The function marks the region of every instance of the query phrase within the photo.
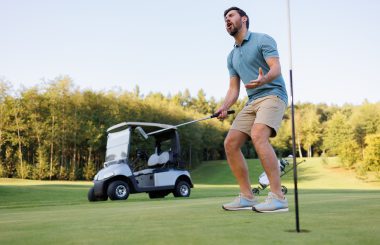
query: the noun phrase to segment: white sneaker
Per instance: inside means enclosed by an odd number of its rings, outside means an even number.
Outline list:
[[[288,202],[286,198],[287,197],[281,198],[269,191],[268,196],[264,202],[253,206],[252,210],[258,212],[264,213],[269,212],[287,212],[288,210]]]
[[[253,206],[259,203],[257,197],[255,197],[252,199],[248,199],[239,194],[239,196],[235,198],[232,202],[222,205],[222,208],[225,210],[230,211],[247,210],[251,210]]]

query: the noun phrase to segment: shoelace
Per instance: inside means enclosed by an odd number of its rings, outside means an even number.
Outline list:
[[[243,199],[250,201],[254,201],[252,200],[247,198],[242,195],[242,193],[239,193],[239,195],[236,199],[235,197],[235,201],[240,201],[242,197],[243,198],[245,198]]]
[[[265,201],[265,203],[270,203],[272,199],[278,199],[279,201],[279,198],[276,198],[274,194],[270,192],[269,192],[267,197]]]
[[[240,202],[241,198],[241,194],[239,194],[239,196],[235,198],[233,202],[231,203]]]
[[[235,198],[234,202],[235,200],[236,202],[241,200],[242,196],[243,197],[241,193],[239,193],[239,196]]]
[[[265,203],[269,203],[272,199],[276,199],[281,201],[281,198],[275,196],[273,193],[269,192],[267,197],[265,201]]]
[[[273,198],[273,196],[269,196],[268,194],[268,196],[265,200],[266,205],[267,204],[270,203]]]

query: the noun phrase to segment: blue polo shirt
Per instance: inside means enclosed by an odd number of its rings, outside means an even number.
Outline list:
[[[269,73],[269,67],[265,60],[266,58],[273,57],[279,57],[275,40],[273,38],[266,34],[251,32],[247,31],[245,38],[240,46],[235,44],[233,49],[228,56],[227,60],[230,77],[235,76],[239,77],[244,84],[246,84],[253,80],[257,79],[259,72],[259,66],[263,69],[264,74]],[[280,75],[272,81],[256,88],[252,89],[246,89],[247,94],[250,102],[258,98],[270,95],[274,95],[277,96],[287,104],[288,100],[285,84],[283,77]]]

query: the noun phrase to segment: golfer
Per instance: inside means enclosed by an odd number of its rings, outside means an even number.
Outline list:
[[[227,61],[230,78],[229,88],[223,103],[217,112],[220,112],[219,119],[224,119],[227,115],[226,111],[236,102],[239,96],[240,80],[244,83],[248,97],[248,102],[237,116],[232,125],[225,140],[224,145],[228,163],[240,187],[240,195],[233,201],[222,206],[226,210],[236,210],[251,209],[257,212],[279,212],[288,211],[288,202],[281,190],[280,172],[276,155],[269,141],[269,137],[275,137],[280,126],[287,104],[287,93],[281,71],[278,53],[275,40],[268,35],[249,31],[249,18],[244,11],[236,7],[231,7],[224,12],[226,30],[235,40],[234,47],[228,56]],[[245,159],[240,149],[249,138],[251,138],[262,165],[270,183],[270,191],[265,202],[259,203],[258,197],[254,196],[251,189],[251,184]]]

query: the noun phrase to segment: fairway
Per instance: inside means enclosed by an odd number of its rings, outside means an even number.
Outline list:
[[[295,224],[292,184],[292,172],[284,177],[283,182],[289,189],[288,197],[291,212],[278,214],[260,214],[250,211],[228,212],[222,210],[221,205],[235,197],[238,191],[225,161],[218,161],[205,163],[191,173],[195,184],[190,198],[175,198],[171,195],[163,199],[150,200],[147,194],[132,194],[127,201],[111,201],[91,203],[87,201],[87,192],[91,182],[49,182],[0,179],[0,244],[243,244],[247,243],[262,244],[377,244],[380,239],[380,185],[378,181],[367,183],[355,179],[351,173],[323,166],[319,159],[311,159],[299,166],[300,170],[299,196],[301,229],[309,231],[298,234],[294,232]],[[262,171],[256,160],[251,160],[248,165],[253,173],[252,186],[257,185],[257,177]],[[263,200],[267,190],[260,195]]]

